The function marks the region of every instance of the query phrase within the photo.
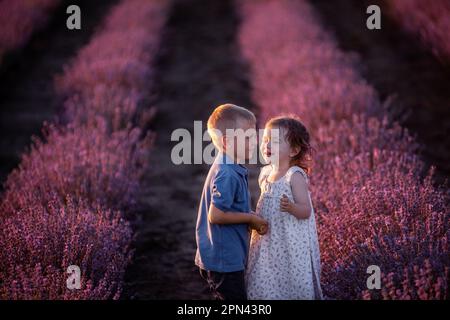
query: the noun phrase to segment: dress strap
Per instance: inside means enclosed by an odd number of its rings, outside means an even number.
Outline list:
[[[289,183],[291,182],[291,178],[294,173],[296,172],[300,172],[303,176],[308,184],[309,184],[309,179],[306,173],[303,169],[298,166],[293,166],[289,168],[286,174],[286,178]]]

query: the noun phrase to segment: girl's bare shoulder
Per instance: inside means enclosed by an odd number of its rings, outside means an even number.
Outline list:
[[[307,184],[309,183],[309,179],[305,171],[301,168],[297,166],[292,166],[288,171],[288,180],[292,183],[293,180],[298,181],[296,182],[302,181]]]
[[[271,165],[267,165],[262,167],[261,167],[259,176],[258,181],[260,185],[262,181],[262,180],[268,177],[271,171]]]

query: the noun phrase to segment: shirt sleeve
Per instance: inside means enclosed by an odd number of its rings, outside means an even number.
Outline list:
[[[225,212],[233,210],[231,208],[234,201],[234,195],[236,194],[238,186],[238,182],[236,178],[229,173],[225,171],[219,171],[214,179],[212,184],[211,197],[211,203],[217,208]]]

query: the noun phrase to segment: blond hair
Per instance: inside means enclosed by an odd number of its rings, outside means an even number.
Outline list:
[[[215,109],[210,116],[207,124],[208,132],[212,139],[215,146],[221,149],[221,144],[220,137],[226,134],[226,129],[238,129],[238,121],[241,120],[252,122],[256,122],[256,117],[252,112],[245,108],[232,104],[226,103],[228,104],[223,104],[215,108]]]

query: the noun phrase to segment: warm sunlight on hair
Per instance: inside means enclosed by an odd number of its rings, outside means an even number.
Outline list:
[[[209,118],[207,123],[208,131],[212,139],[214,144],[217,148],[221,149],[221,136],[225,135],[226,130],[233,129],[238,129],[239,127],[238,121],[242,120],[250,122],[256,122],[256,118],[254,114],[250,111],[242,107],[232,104],[227,103],[219,106],[214,110]]]

